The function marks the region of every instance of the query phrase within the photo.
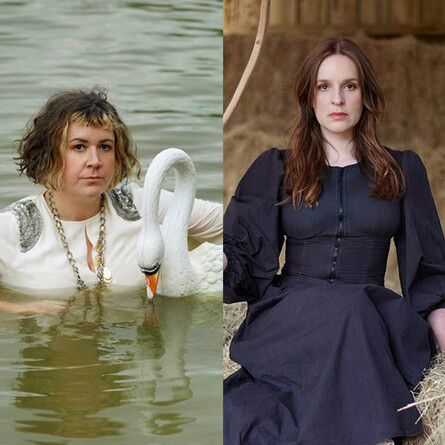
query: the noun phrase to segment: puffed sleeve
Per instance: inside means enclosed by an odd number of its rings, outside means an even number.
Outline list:
[[[403,295],[423,318],[433,310],[445,307],[445,241],[439,218],[431,192],[425,167],[417,154],[409,150],[403,153],[401,164],[405,176],[407,189],[402,202],[402,209],[401,224],[394,238],[396,244],[400,278]]]
[[[224,251],[228,260],[228,264],[224,274],[224,302],[229,303],[240,301],[250,301],[262,296],[277,272],[279,267],[279,256],[283,242],[283,236],[280,223],[281,207],[277,204],[280,200],[280,188],[282,184],[284,152],[277,149],[271,149],[262,154],[252,165],[241,180],[224,216]]]

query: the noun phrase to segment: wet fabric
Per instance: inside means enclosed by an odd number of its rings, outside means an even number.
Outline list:
[[[224,297],[226,302],[249,301],[247,317],[232,340],[231,358],[242,365],[241,369],[225,380],[224,389],[224,444],[229,445],[243,444],[336,445],[373,445],[390,437],[416,435],[423,429],[416,408],[397,413],[397,409],[413,401],[411,391],[420,380],[435,350],[432,333],[424,317],[433,309],[444,307],[445,271],[445,242],[424,167],[418,155],[411,151],[387,150],[403,168],[408,191],[402,201],[394,202],[370,197],[371,188],[362,172],[360,163],[342,167],[330,167],[317,206],[295,210],[291,204],[277,205],[287,197],[282,186],[284,160],[287,152],[273,149],[262,154],[243,177],[227,210],[224,221],[224,249],[229,261],[224,278]],[[383,286],[390,242],[393,237],[396,244],[403,297]],[[286,239],[286,260],[281,275],[277,275],[280,252]]]

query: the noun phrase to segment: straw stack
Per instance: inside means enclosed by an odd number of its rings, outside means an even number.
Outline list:
[[[445,445],[445,353],[441,352],[433,361],[424,379],[418,386],[419,394],[415,396],[417,409],[419,410],[424,427],[424,433],[420,436],[406,440],[403,445]]]

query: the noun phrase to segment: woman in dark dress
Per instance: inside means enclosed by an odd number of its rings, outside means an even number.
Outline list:
[[[248,301],[248,313],[231,344],[231,358],[243,366],[226,380],[224,398],[224,444],[229,445],[374,445],[421,433],[422,427],[416,408],[396,411],[414,400],[410,390],[416,386],[435,351],[434,334],[441,348],[445,348],[445,242],[424,167],[418,155],[411,151],[397,151],[384,147],[376,138],[376,125],[384,111],[384,100],[369,60],[353,42],[343,39],[326,41],[314,49],[299,69],[296,88],[299,110],[290,151],[268,150],[257,159],[242,179],[225,215],[224,238],[226,260],[224,297],[226,302]],[[395,238],[403,297],[384,287],[384,278],[390,241]],[[286,239],[286,262],[279,276],[279,255]]]

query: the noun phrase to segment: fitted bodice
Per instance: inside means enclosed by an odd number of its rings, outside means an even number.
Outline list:
[[[281,273],[303,282],[334,283],[338,282],[353,283],[371,283],[383,285],[388,253],[391,239],[398,229],[401,219],[401,203],[369,197],[371,188],[362,174],[359,163],[343,167],[330,167],[329,174],[323,179],[323,190],[316,206],[309,208],[304,206],[296,211],[291,204],[283,206],[281,212],[281,224],[283,233],[286,237],[286,263]]]

